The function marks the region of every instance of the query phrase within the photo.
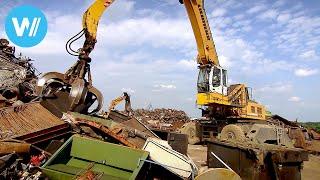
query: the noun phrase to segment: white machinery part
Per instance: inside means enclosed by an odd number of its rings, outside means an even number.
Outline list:
[[[197,174],[197,170],[196,167],[190,158],[172,149],[168,142],[166,141],[155,138],[148,138],[143,148],[143,150],[148,151],[150,154],[150,158],[157,163],[162,165],[163,167],[176,174],[184,178],[188,178],[196,174]]]

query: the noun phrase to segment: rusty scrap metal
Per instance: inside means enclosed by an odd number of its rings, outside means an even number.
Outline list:
[[[310,134],[312,139],[319,140],[320,140],[320,133],[313,129],[311,129],[310,131],[309,129],[309,134]]]
[[[138,109],[133,111],[133,116],[151,128],[159,129],[164,130],[174,131],[180,128],[186,123],[191,121],[190,119],[184,111],[172,109],[165,109],[163,108],[161,109],[148,110],[144,109]]]
[[[213,140],[208,142],[208,150],[207,159],[209,168],[216,168],[225,167],[210,153],[213,152],[221,158],[227,164],[238,174],[244,179],[301,179],[301,172],[303,161],[308,161],[308,152],[304,150],[296,148],[291,148],[283,147],[275,145],[261,144],[251,143],[241,143]]]
[[[131,118],[129,120],[125,121],[120,120],[120,123],[111,119],[106,119],[102,117],[84,115],[78,113],[70,112],[64,114],[63,119],[71,124],[72,128],[79,133],[82,131],[84,131],[86,135],[94,137],[94,138],[103,139],[103,137],[110,137],[114,140],[130,147],[142,148],[145,143],[146,139],[150,137],[156,137],[150,130],[146,128],[140,123]],[[92,133],[83,127],[88,127],[92,129]]]
[[[19,140],[24,140],[29,143],[36,143],[41,142],[45,140],[51,139],[64,134],[68,132],[69,125],[60,119],[55,116],[42,106],[38,103],[28,103],[21,106],[15,107],[8,107],[0,109],[0,132],[2,132],[0,135],[0,139],[15,138]]]
[[[25,103],[29,102],[35,98],[36,98],[35,91],[37,77],[36,72],[37,71],[33,66],[31,62],[32,60],[28,58],[20,56],[18,57],[15,56],[15,49],[13,46],[9,46],[9,42],[5,39],[0,39],[0,92],[1,98],[0,107],[6,105],[4,106],[9,106],[13,104],[18,100]],[[7,101],[4,104],[3,101]]]
[[[17,142],[4,141],[0,141],[0,155],[10,154],[10,153],[14,152],[18,154],[29,153],[31,145],[27,143]]]
[[[148,135],[150,137],[160,138],[152,131],[152,130],[141,121],[136,118],[132,116],[129,116],[117,111],[111,111],[109,115],[109,119],[110,119],[116,122],[127,126],[137,130]]]
[[[108,135],[117,140],[123,144],[130,147],[135,148],[137,148],[138,147],[134,144],[128,141],[127,140],[125,136],[123,134],[119,135],[120,132],[124,130],[123,129],[119,127],[114,128],[110,129],[107,127],[99,123],[91,121],[85,120],[86,119],[75,118],[74,121],[75,119],[74,123],[77,125],[86,125],[90,127],[92,127],[101,131]]]

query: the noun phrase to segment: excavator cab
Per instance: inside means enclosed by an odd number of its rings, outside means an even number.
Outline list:
[[[224,69],[218,66],[212,65],[214,66],[200,66],[199,68],[199,72],[197,85],[198,93],[209,93],[213,92],[225,95],[227,95],[227,70]]]

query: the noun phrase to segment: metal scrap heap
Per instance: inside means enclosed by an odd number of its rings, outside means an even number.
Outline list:
[[[187,114],[183,111],[182,110],[170,109],[160,108],[162,109],[145,110],[147,109],[135,109],[133,113],[135,117],[151,128],[166,130],[171,130],[173,131],[180,127],[184,124],[191,121]]]
[[[15,47],[9,45],[9,41],[5,39],[0,39],[0,107],[9,106],[13,104],[21,104],[21,102],[25,103],[30,101],[36,97],[35,92],[36,80],[37,82],[36,70],[33,66],[30,59],[22,56],[16,57],[15,54]]]

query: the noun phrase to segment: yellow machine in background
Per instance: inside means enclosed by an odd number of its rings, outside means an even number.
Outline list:
[[[198,51],[197,60],[199,71],[197,85],[197,105],[201,107],[203,117],[196,121],[184,124],[180,131],[182,133],[188,134],[190,144],[194,144],[199,142],[217,138],[241,141],[248,140],[263,143],[284,144],[282,139],[287,138],[282,132],[281,127],[270,124],[266,120],[266,108],[262,105],[252,99],[247,86],[243,84],[236,84],[228,85],[227,70],[220,66],[218,57],[204,6],[204,0],[178,0],[185,6],[195,37]]]
[[[197,96],[197,104],[203,107],[203,115],[209,118],[220,119],[232,118],[233,119],[244,119],[265,120],[265,115],[266,111],[264,106],[250,99],[247,87],[243,84],[236,84],[228,86],[227,70],[220,66],[218,57],[208,21],[204,7],[204,0],[180,0],[180,3],[183,3],[187,11],[193,30],[197,45],[198,53],[197,60],[199,71],[197,86],[198,93]]]

